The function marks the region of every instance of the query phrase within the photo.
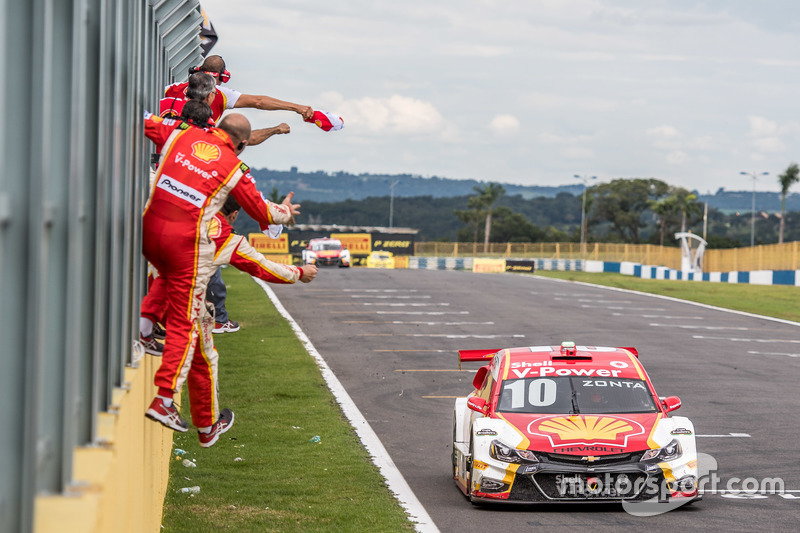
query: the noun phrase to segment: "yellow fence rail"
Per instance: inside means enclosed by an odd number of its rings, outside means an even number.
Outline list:
[[[562,259],[578,259],[617,262],[630,262],[681,269],[681,252],[679,248],[647,244],[638,244],[589,243],[582,246],[578,243],[490,243],[488,252],[484,253],[484,243],[423,242],[419,242],[414,245],[416,256],[449,257],[476,257]],[[800,242],[796,241],[790,243],[766,245],[752,247],[728,249],[706,249],[704,259],[704,272],[717,272],[765,270],[800,270]]]

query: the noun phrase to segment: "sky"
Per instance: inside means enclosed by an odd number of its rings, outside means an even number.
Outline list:
[[[796,0],[651,0],[423,0],[200,0],[220,39],[211,53],[222,55],[232,76],[227,86],[246,94],[263,94],[334,113],[344,119],[345,129],[326,133],[287,111],[246,111],[255,128],[287,122],[293,131],[246,150],[242,158],[253,167],[286,170],[415,175],[528,185],[553,186],[627,178],[654,178],[704,194],[720,189],[779,192],[778,175],[800,158],[800,3]],[[760,175],[756,181],[740,172]]]

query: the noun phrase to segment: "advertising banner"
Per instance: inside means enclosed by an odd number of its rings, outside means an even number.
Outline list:
[[[535,269],[536,260],[514,259],[507,259],[505,262],[505,272],[524,272],[533,273]]]
[[[475,258],[473,262],[473,272],[480,273],[500,273],[505,272],[506,260],[502,259]]]
[[[376,233],[372,233],[372,250],[390,251],[396,256],[409,256],[414,254],[414,234]]]
[[[289,254],[289,239],[286,233],[281,234],[278,239],[273,239],[262,233],[250,233],[248,236],[249,243],[259,252],[265,255],[272,254]]]

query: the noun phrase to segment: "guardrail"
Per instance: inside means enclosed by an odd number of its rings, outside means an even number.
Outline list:
[[[0,3],[0,67],[5,74],[0,93],[6,105],[0,143],[4,171],[0,175],[0,316],[3,326],[0,402],[4,408],[4,431],[0,432],[0,531],[158,531],[169,456],[164,450],[173,435],[143,421],[151,385],[152,364],[137,365],[133,357],[132,342],[138,335],[138,309],[145,277],[141,250],[141,211],[145,196],[149,151],[142,132],[141,119],[144,109],[155,109],[163,86],[200,61],[198,29],[201,19],[198,0],[38,0]]]

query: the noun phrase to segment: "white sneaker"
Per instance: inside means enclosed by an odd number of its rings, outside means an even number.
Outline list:
[[[239,323],[235,321],[229,320],[225,323],[215,322],[215,328],[211,331],[216,334],[230,332],[237,332],[240,328]]]

